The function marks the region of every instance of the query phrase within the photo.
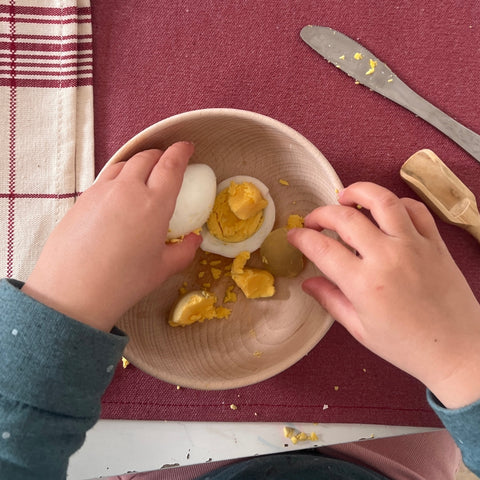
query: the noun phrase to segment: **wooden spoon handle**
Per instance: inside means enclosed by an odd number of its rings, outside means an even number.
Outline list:
[[[401,168],[400,175],[420,197],[442,220],[460,227],[466,230],[480,242],[480,216],[475,197],[465,184],[456,176],[434,152],[426,148],[417,152],[408,159]]]

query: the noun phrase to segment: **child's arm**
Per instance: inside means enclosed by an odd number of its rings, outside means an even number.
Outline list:
[[[47,478],[53,480],[65,478],[69,456],[82,445],[86,431],[98,420],[101,396],[111,380],[127,340],[121,332],[112,328],[116,320],[139,299],[158,286],[170,275],[186,266],[192,260],[201,238],[193,234],[186,237],[182,243],[165,245],[166,233],[188,160],[193,152],[192,144],[177,143],[164,152],[152,150],[135,155],[128,162],[115,165],[105,171],[95,184],[83,194],[50,236],[35,268],[25,284],[11,280],[0,280],[0,462],[0,477],[11,480]]]
[[[339,194],[340,205],[318,208],[305,218],[305,229],[290,230],[289,239],[327,276],[308,279],[303,286],[306,292],[314,297],[360,342],[375,353],[422,381],[448,409],[454,409],[478,402],[471,412],[474,416],[475,431],[480,431],[480,306],[441,238],[431,215],[422,203],[409,199],[400,199],[386,189],[370,183],[356,183]],[[353,248],[357,254],[337,241],[320,233],[324,228],[336,231],[346,244]],[[357,208],[358,204],[369,210],[375,223]],[[477,448],[477,468],[480,468],[480,454]],[[480,432],[474,441],[480,443]]]

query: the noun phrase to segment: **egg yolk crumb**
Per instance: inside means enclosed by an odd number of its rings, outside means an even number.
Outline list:
[[[235,303],[237,300],[237,296],[233,289],[236,288],[232,285],[228,286],[225,292],[223,303]]]
[[[211,234],[222,241],[231,242],[240,242],[250,237],[256,232],[263,222],[263,209],[267,206],[268,202],[262,197],[261,193],[256,186],[249,182],[245,182],[238,184],[231,182],[230,186],[219,193],[216,198],[212,211],[207,221],[207,226]]]
[[[371,59],[369,61],[370,69],[364,74],[366,75],[370,75],[374,73],[375,69],[376,65],[377,67],[377,62]]]
[[[232,278],[236,284],[242,291],[247,298],[262,298],[274,296],[275,291],[274,282],[274,278],[272,274],[265,270],[253,268],[244,268],[247,261],[250,257],[250,252],[244,251],[235,257],[232,267]]]
[[[359,60],[363,59],[363,55],[360,53],[358,52],[354,54],[354,59]]]
[[[304,219],[301,215],[293,214],[288,217],[287,224],[287,229],[298,228],[303,228],[304,224]]]
[[[290,439],[293,444],[297,444],[300,441],[306,441],[308,440],[313,441],[317,441],[318,437],[315,432],[313,432],[309,435],[304,432],[299,432],[297,431],[293,428],[285,426],[283,429],[284,434],[285,438],[286,438]]]
[[[222,274],[223,273],[221,269],[213,267],[212,266],[210,270],[213,278],[214,279],[216,280],[219,279]]]
[[[169,325],[176,327],[189,325],[198,322],[203,322],[208,319],[219,318],[217,319],[228,318],[231,313],[230,309],[223,307],[219,307],[215,306],[217,299],[215,295],[209,292],[204,291],[200,292],[192,292],[179,300],[172,313],[169,320]]]

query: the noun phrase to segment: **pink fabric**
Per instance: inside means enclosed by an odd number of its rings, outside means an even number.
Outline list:
[[[323,455],[370,468],[393,480],[455,480],[461,457],[460,451],[449,434],[445,429],[433,432],[362,441],[330,446],[317,449]],[[109,480],[192,480],[199,476],[240,460],[233,461],[215,462],[184,467],[166,469],[149,472],[123,475],[113,477]]]
[[[371,468],[393,480],[455,480],[461,457],[461,453],[449,433],[445,429],[440,431],[348,443],[318,449],[325,455],[344,460]]]
[[[246,0],[240,2],[143,0],[123,0],[121,7],[113,0],[93,3],[96,172],[121,145],[140,130],[173,114],[205,107],[233,107],[267,114],[298,130],[325,154],[345,185],[361,179],[383,184],[401,196],[416,196],[400,179],[399,168],[410,155],[422,148],[432,148],[478,196],[480,192],[480,165],[449,139],[411,113],[363,87],[321,58],[299,39],[300,29],[307,24],[329,25],[358,40],[389,65],[413,89],[469,127],[480,132],[479,29],[480,4],[475,0],[433,0],[400,2],[355,0],[292,0],[287,2]],[[289,370],[261,384],[227,392],[198,392],[181,389],[154,379],[131,367],[118,371],[103,400],[103,418],[186,420],[357,422],[434,426],[441,424],[426,403],[424,388],[415,380],[390,366],[357,343],[337,324],[309,355]],[[480,259],[478,243],[463,230],[438,222],[439,227],[452,253],[476,294],[480,298]],[[228,407],[232,402],[239,407],[234,411]]]

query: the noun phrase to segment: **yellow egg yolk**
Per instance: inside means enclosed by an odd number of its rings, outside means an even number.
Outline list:
[[[234,259],[231,272],[233,280],[242,291],[247,298],[261,298],[274,296],[275,291],[274,282],[274,278],[272,274],[265,270],[253,268],[245,268],[245,264],[250,257],[250,253],[245,251],[241,253]]]
[[[233,213],[241,220],[246,220],[261,212],[269,203],[262,197],[261,193],[256,186],[249,182],[244,182],[240,184],[233,182],[232,181],[228,189],[228,204]]]
[[[250,237],[256,232],[263,222],[263,209],[267,206],[268,202],[264,199],[256,186],[249,182],[244,182],[240,184],[232,182],[229,187],[221,191],[217,196],[211,213],[207,222],[207,226],[211,234],[217,238],[226,242],[240,242]]]
[[[303,228],[304,224],[304,219],[301,215],[293,214],[288,217],[287,224],[287,229],[298,228]]]
[[[196,322],[203,322],[208,319],[219,318],[227,318],[231,314],[231,310],[224,307],[216,307],[215,304],[217,300],[216,296],[212,293],[204,291],[200,292],[192,292],[179,300],[170,316],[169,325],[176,327],[190,325]]]

